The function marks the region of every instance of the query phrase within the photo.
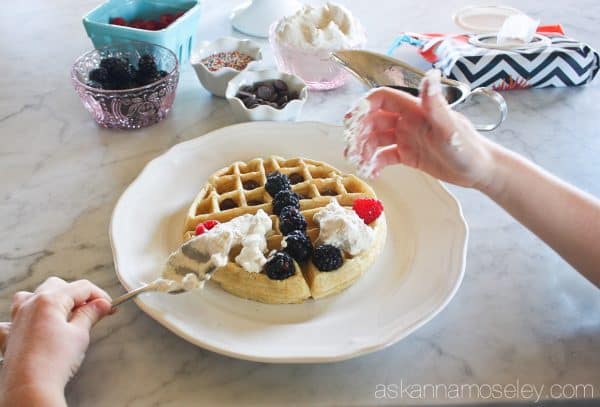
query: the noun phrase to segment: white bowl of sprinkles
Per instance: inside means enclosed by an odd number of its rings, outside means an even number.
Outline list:
[[[190,61],[201,84],[211,93],[216,96],[224,97],[228,83],[234,77],[242,71],[259,67],[262,63],[262,56],[260,48],[255,42],[246,39],[242,40],[234,38],[226,37],[210,42],[206,42],[199,45],[191,54]]]

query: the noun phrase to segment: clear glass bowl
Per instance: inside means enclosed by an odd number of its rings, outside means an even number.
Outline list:
[[[179,75],[179,67],[177,59],[174,53],[168,49],[157,45],[139,42],[131,42],[104,47],[85,53],[76,60],[71,71],[71,77],[73,85],[83,104],[99,125],[108,128],[135,129],[145,127],[158,122],[166,116],[174,102]],[[98,89],[87,85],[89,72],[98,67],[102,58],[111,57],[122,57],[128,59],[135,67],[139,58],[145,54],[150,54],[154,56],[159,70],[163,70],[167,72],[166,76],[157,81],[141,87],[121,90],[110,90]]]
[[[273,51],[279,70],[299,76],[307,85],[310,89],[317,90],[328,90],[337,88],[344,85],[350,74],[337,63],[330,58],[330,53],[336,49],[323,49],[319,48],[311,49],[301,49],[297,47],[293,47],[279,41],[276,34],[276,27],[278,23],[276,22],[271,25],[269,32],[269,41]],[[359,49],[363,48],[365,43],[357,45],[354,49]]]

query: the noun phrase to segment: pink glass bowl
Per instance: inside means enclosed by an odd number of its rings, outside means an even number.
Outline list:
[[[277,65],[279,70],[299,76],[307,85],[310,89],[317,90],[328,90],[337,88],[343,86],[350,75],[345,69],[331,59],[330,53],[336,49],[302,49],[297,47],[293,47],[279,41],[276,34],[276,27],[278,23],[276,22],[271,25],[269,32],[269,41],[274,53]],[[359,44],[355,49],[363,48],[365,44]]]
[[[166,117],[174,101],[179,75],[179,67],[177,59],[174,53],[168,49],[157,45],[139,42],[133,42],[113,45],[93,50],[84,54],[75,61],[71,71],[72,83],[84,106],[90,113],[99,125],[107,128],[134,129],[145,127],[158,122]],[[87,85],[89,72],[93,69],[98,67],[102,58],[111,57],[122,57],[128,59],[133,65],[137,65],[138,58],[145,54],[150,54],[154,56],[159,69],[168,72],[166,76],[157,81],[141,87],[122,90],[110,90],[98,89]]]

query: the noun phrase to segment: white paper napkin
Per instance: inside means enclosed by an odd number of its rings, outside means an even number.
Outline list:
[[[497,45],[508,45],[517,42],[525,44],[531,42],[539,24],[540,20],[533,19],[525,14],[516,14],[507,18],[503,24],[497,36]]]

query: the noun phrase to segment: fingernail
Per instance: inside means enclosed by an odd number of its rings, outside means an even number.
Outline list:
[[[440,70],[436,69],[432,69],[428,71],[427,70],[425,78],[428,82],[427,95],[429,96],[433,96],[437,95],[441,93],[441,74]]]

